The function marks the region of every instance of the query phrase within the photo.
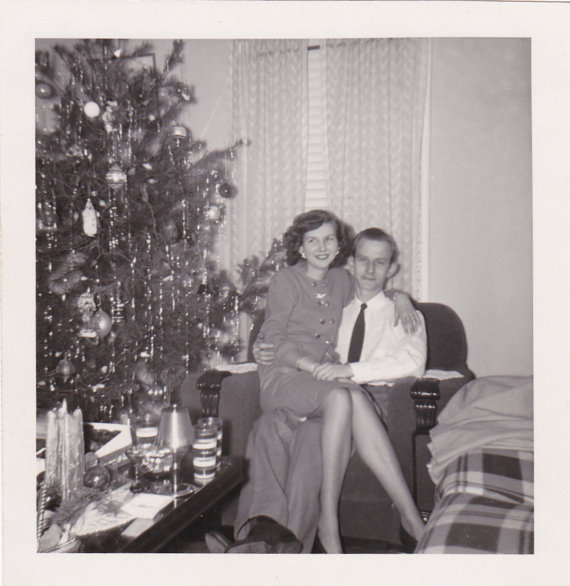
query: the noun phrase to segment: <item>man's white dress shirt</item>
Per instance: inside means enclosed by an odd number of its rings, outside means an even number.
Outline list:
[[[359,384],[371,384],[376,385],[388,383],[397,379],[409,376],[420,376],[424,373],[427,354],[427,341],[424,318],[419,311],[420,325],[415,333],[407,334],[400,323],[394,327],[394,303],[381,292],[365,303],[367,307],[364,313],[365,321],[365,332],[360,361],[351,365],[354,375],[351,380]],[[344,308],[336,348],[342,363],[346,363],[352,331],[363,301],[356,297]]]

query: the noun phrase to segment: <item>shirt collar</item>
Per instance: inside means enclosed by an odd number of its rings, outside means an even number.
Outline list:
[[[359,307],[362,303],[366,303],[367,307],[371,307],[373,308],[382,306],[386,303],[388,299],[383,291],[381,291],[368,301],[365,302],[358,298],[358,297],[355,293],[353,303],[357,303]]]

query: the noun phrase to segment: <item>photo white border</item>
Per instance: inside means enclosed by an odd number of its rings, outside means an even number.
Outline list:
[[[307,583],[312,584],[438,584],[558,585],[567,583],[566,547],[569,522],[565,488],[569,486],[566,425],[570,404],[563,377],[567,349],[569,281],[567,264],[570,220],[570,37],[568,30],[570,7],[567,3],[459,2],[207,2],[139,0],[55,1],[1,0],[0,193],[2,208],[2,414],[3,484],[3,583],[10,585],[50,584],[150,584],[259,585]],[[536,553],[532,556],[365,556],[218,556],[196,554],[124,555],[81,554],[61,556],[36,554],[34,465],[35,423],[34,315],[35,311],[34,144],[34,38],[272,38],[376,37],[530,37],[532,41],[535,404],[536,424]]]

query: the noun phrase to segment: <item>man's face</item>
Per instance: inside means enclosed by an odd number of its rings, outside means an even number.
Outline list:
[[[389,242],[381,241],[381,242],[364,238],[359,241],[353,261],[353,272],[356,282],[356,286],[358,297],[365,301],[370,299],[383,290],[388,279],[394,275],[397,269],[397,264],[391,263],[392,250]]]

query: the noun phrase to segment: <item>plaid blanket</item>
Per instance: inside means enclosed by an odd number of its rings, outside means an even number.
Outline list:
[[[446,468],[444,476],[438,486],[436,505],[427,525],[425,532],[416,549],[416,553],[475,553],[528,554],[534,552],[534,534],[533,453],[510,450],[486,449],[462,455]]]

